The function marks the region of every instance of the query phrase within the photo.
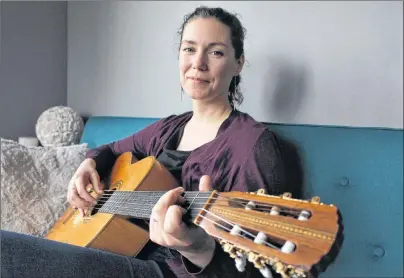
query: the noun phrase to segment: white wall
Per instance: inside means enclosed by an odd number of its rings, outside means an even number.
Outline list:
[[[245,100],[241,108],[261,121],[286,123],[403,128],[403,2],[351,2],[347,1],[335,2],[322,1],[304,2],[176,2],[68,2],[68,104],[85,115],[129,116],[142,117],[161,117],[191,109],[190,102],[186,97],[181,101],[177,61],[177,31],[185,14],[201,4],[220,6],[239,13],[242,21],[247,30],[246,52],[247,64],[243,71]]]
[[[26,1],[17,2],[11,1],[2,1],[0,15],[1,28],[0,63],[0,137],[16,140],[19,136],[35,136],[35,125],[38,118],[43,111],[53,106],[67,104],[67,8],[66,2],[36,1],[38,2]]]

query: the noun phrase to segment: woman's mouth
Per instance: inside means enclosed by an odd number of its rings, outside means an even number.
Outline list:
[[[194,82],[199,83],[209,83],[209,81],[207,80],[195,77],[189,77],[187,78]]]

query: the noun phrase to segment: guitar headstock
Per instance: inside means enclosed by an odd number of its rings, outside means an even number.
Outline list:
[[[267,195],[262,190],[253,193],[233,192],[213,192],[208,201],[193,222],[202,227],[212,236],[218,239],[224,250],[235,260],[235,264],[239,271],[243,271],[248,261],[260,270],[264,277],[271,277],[271,269],[285,277],[309,277],[316,276],[326,268],[336,257],[342,242],[342,219],[337,207],[321,203],[319,198],[315,197],[310,200],[293,199],[288,192],[280,196]]]

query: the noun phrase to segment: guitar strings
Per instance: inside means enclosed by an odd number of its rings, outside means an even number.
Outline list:
[[[140,202],[124,202],[117,200],[118,201],[108,200],[106,202],[102,203],[98,202],[95,206],[91,206],[96,209],[100,209],[106,204],[111,206],[115,209],[119,210],[120,209],[130,209],[135,208],[142,211],[145,210],[150,212],[152,208],[153,207],[148,204],[144,203],[148,201],[143,200]],[[228,207],[227,205],[219,204],[217,203],[225,201],[218,198],[214,198],[217,200],[214,204],[219,207]],[[204,207],[205,203],[205,202],[199,203],[201,202],[194,202],[193,204],[196,205],[201,205],[201,207],[192,207],[192,209],[200,209]],[[298,214],[288,210],[280,210],[280,212],[290,213],[291,214],[297,216]],[[267,212],[271,210],[267,208],[262,208],[262,211]],[[140,205],[144,207],[148,205],[149,205],[149,206],[145,208],[141,208],[137,207]],[[153,204],[155,200],[148,199]],[[192,204],[191,205],[187,208],[190,209]]]
[[[127,208],[129,209],[134,207],[140,209],[136,206],[140,205],[145,206],[144,202],[140,203],[141,202],[135,202],[127,203],[123,204],[119,202],[108,202],[108,201],[103,204],[98,204],[94,206],[92,206],[93,208],[100,209],[107,203],[118,209]],[[200,205],[200,208],[195,206],[191,208],[197,209],[200,209],[204,207],[205,203],[194,202],[193,205]],[[215,202],[214,206],[221,207],[228,207],[228,205],[219,204]],[[270,212],[271,210],[267,208],[263,208],[262,211],[266,212]],[[152,208],[153,207],[149,207],[145,208],[140,208],[143,210],[151,210]],[[291,211],[290,214],[297,216],[298,214]],[[289,212],[285,210],[284,210],[280,210],[280,212]],[[189,209],[192,207],[187,207]],[[220,200],[218,201],[222,201],[224,200]]]
[[[219,196],[219,198],[211,197],[213,198],[205,197],[201,197],[193,198],[193,200],[198,199],[202,199],[204,200],[202,204],[205,204],[207,200],[216,200],[215,204],[218,201],[231,201],[240,205],[246,208],[247,202],[237,201],[228,197],[223,196]],[[275,205],[260,204],[259,207],[261,210],[269,212]],[[298,215],[300,213],[290,209],[280,208],[279,207],[279,212],[289,213],[294,215]],[[102,202],[107,203],[105,202],[110,202],[111,204],[115,203],[119,203],[119,199],[118,201],[113,201],[108,199],[104,201],[100,197],[101,202],[100,203]],[[148,199],[144,200],[143,198],[142,203],[143,204],[148,201],[153,202],[158,201],[150,197]],[[129,202],[129,203],[125,201],[126,203],[136,205],[140,203],[133,203]],[[118,199],[121,196],[117,196]]]
[[[228,197],[224,196],[220,196],[222,195],[218,193],[216,194],[221,198],[211,197],[213,198],[207,197],[200,197],[185,196],[183,197],[187,197],[195,199],[202,199],[207,201],[210,200],[222,200],[219,198],[226,199],[235,203],[237,203],[245,208],[246,206],[247,201],[243,202],[244,201],[237,201]],[[139,195],[134,198],[144,194],[136,194],[139,193],[139,192],[146,193],[165,194],[163,192],[155,191],[112,191],[112,194],[108,195],[111,196],[115,194],[120,195],[126,195],[130,196],[133,194]],[[258,206],[264,211],[269,211],[276,205],[261,204]],[[283,209],[279,208],[279,212],[289,213],[294,215],[298,215],[299,212],[294,211],[294,210],[282,208]],[[148,196],[146,200],[146,203],[148,199],[149,200],[154,202],[155,200],[150,198],[156,198],[160,196]],[[186,192],[185,195],[188,194],[194,194],[198,195],[198,190],[190,193]],[[109,196],[105,194],[103,194],[101,198],[98,200],[104,201],[104,196]],[[210,197],[211,192],[199,192],[199,193],[204,194],[209,194]],[[114,202],[108,199],[104,202],[109,202],[114,203]],[[137,203],[128,203],[131,204],[139,204]],[[117,196],[117,198],[118,198],[122,196]],[[133,193],[131,194],[126,194],[128,193]],[[123,192],[121,193],[118,192]]]
[[[208,220],[216,225],[217,225],[231,233],[231,229],[224,226],[214,220],[212,220],[200,214],[197,216],[199,216],[207,220]],[[201,209],[211,214],[217,218],[225,222],[231,226],[232,228],[235,226],[234,224],[211,212],[203,208]],[[257,237],[241,227],[239,227],[242,232],[250,236],[255,239]],[[266,241],[263,241],[263,243],[270,247],[280,250],[280,248]],[[248,239],[248,238],[239,234],[239,236],[244,237],[242,238]]]
[[[119,206],[114,206],[110,208],[108,207],[100,207],[98,208],[95,206],[91,208],[102,209],[104,208],[105,209],[101,212],[111,210],[116,210],[117,212],[130,211],[132,210],[130,209],[136,208],[137,210],[137,212],[144,213],[148,212],[147,213],[151,214],[152,208],[153,207],[141,208],[140,209],[132,206],[128,206],[118,205]],[[204,208],[204,206],[200,206],[202,207],[190,207],[186,210],[200,210]],[[223,208],[227,208],[229,206],[219,205],[215,205],[215,207]]]

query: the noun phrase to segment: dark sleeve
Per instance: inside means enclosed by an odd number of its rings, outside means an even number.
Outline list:
[[[100,146],[96,148],[89,150],[86,155],[86,158],[91,158],[95,160],[96,164],[96,169],[102,181],[112,168],[117,158],[122,154],[126,152],[132,152],[138,159],[142,159],[148,155],[149,143],[156,131],[160,128],[163,120],[159,120],[150,125],[136,133],[119,140],[106,144]]]
[[[284,163],[278,141],[274,133],[267,129],[262,134],[256,144],[253,151],[243,167],[244,169],[237,180],[236,185],[237,189],[232,189],[235,190],[242,191],[242,190],[250,192],[265,188],[266,194],[275,195],[279,195],[284,192],[286,184]]]
[[[261,135],[253,148],[251,153],[246,159],[236,180],[236,182],[231,191],[252,192],[262,188],[266,190],[266,194],[277,195],[282,194],[285,187],[285,182],[284,165],[281,152],[275,135],[270,130],[265,130]],[[229,277],[263,277],[261,273],[254,267],[252,263],[247,262],[246,270],[239,273],[235,266],[235,261],[230,257],[228,253],[224,252],[220,244],[217,242],[213,258],[209,264],[203,269],[199,269],[185,258],[182,256],[182,262],[187,272],[195,277],[218,277],[222,278]],[[273,271],[273,277],[279,277]]]

